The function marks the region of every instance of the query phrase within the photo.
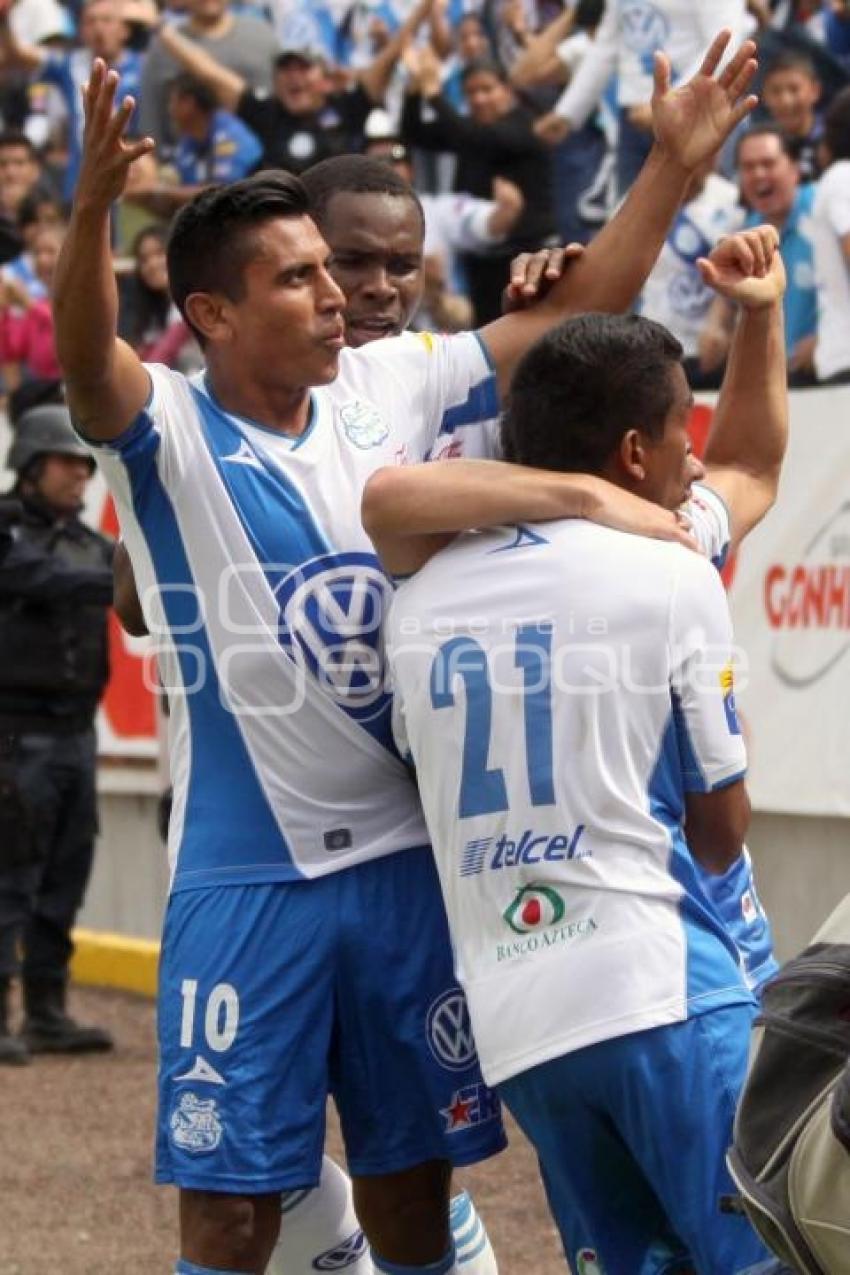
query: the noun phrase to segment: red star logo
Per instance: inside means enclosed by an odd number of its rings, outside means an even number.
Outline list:
[[[450,1132],[460,1128],[466,1128],[472,1124],[471,1111],[473,1104],[472,1100],[462,1098],[460,1092],[456,1092],[453,1096],[451,1104],[440,1112],[447,1120],[446,1131]]]

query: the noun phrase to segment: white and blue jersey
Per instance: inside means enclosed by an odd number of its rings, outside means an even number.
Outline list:
[[[93,55],[88,49],[78,48],[70,52],[48,51],[37,76],[38,80],[56,85],[60,91],[68,116],[69,154],[62,193],[67,200],[73,196],[81,163],[84,120],[82,102],[82,91],[90,76]],[[119,73],[119,97],[132,96],[138,104],[140,94],[143,54],[126,48],[110,68]],[[135,110],[128,130],[132,134],[137,125],[138,115]]]
[[[309,427],[295,439],[226,413],[202,383],[159,366],[150,368],[153,395],[143,413],[123,435],[97,451],[113,495],[172,711],[170,723],[174,801],[169,837],[176,890],[203,885],[268,882],[316,877],[428,841],[413,779],[393,746],[383,650],[383,611],[392,591],[360,522],[360,500],[367,478],[380,466],[422,459],[440,434],[461,434],[497,413],[496,381],[479,340],[471,333],[444,339],[421,333],[342,353],[339,376],[332,385],[312,391]]]
[[[466,992],[485,1079],[492,1085],[552,1058],[610,1038],[680,1021],[714,1008],[751,1002],[737,949],[704,893],[683,834],[686,792],[709,792],[743,776],[746,756],[733,702],[730,619],[721,581],[707,560],[672,544],[637,538],[577,520],[465,535],[400,586],[390,611],[387,640],[393,676],[398,742],[412,754],[453,936],[458,977]]]
[[[263,148],[253,131],[232,113],[218,109],[213,115],[208,136],[201,141],[186,137],[181,138],[174,151],[173,162],[182,183],[188,185],[223,183],[239,180],[254,171],[262,156]]]

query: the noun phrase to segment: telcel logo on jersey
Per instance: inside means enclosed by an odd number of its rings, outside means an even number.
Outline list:
[[[496,871],[505,868],[534,865],[543,862],[558,862],[589,857],[590,851],[580,849],[580,842],[585,830],[585,824],[579,824],[572,834],[536,835],[533,829],[525,829],[516,840],[504,834],[497,839],[490,837],[474,839],[468,842],[462,851],[459,871],[461,877],[477,875],[485,870]]]
[[[592,935],[598,927],[592,916],[566,923],[566,904],[560,892],[551,885],[543,883],[531,883],[518,888],[512,901],[502,914],[504,920],[512,931],[520,937],[512,942],[496,945],[496,960],[500,962],[530,955],[554,946],[562,945],[578,937]]]

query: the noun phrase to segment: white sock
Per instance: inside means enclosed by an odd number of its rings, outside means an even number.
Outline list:
[[[267,1268],[267,1275],[314,1275],[315,1271],[345,1269],[345,1275],[375,1275],[368,1247],[354,1212],[350,1178],[333,1160],[324,1156],[319,1186],[313,1190],[285,1193],[280,1238]],[[456,1250],[456,1262],[450,1275],[498,1275],[496,1259],[483,1223],[468,1192],[462,1191],[451,1200],[450,1223]]]
[[[314,1275],[318,1271],[344,1271],[346,1275],[373,1275],[373,1267],[367,1242],[360,1228],[353,1208],[350,1178],[333,1160],[324,1156],[319,1186],[309,1191],[284,1193],[282,1204],[282,1217],[280,1237],[267,1268],[267,1275]]]
[[[464,1191],[452,1198],[450,1216],[451,1228],[456,1250],[456,1268],[460,1275],[497,1275],[498,1269],[494,1252],[484,1225],[468,1192]]]

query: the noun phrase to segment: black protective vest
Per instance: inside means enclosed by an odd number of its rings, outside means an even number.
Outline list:
[[[61,520],[41,502],[24,499],[19,520],[0,518],[5,527],[0,540],[0,729],[46,729],[54,722],[57,729],[81,729],[90,724],[108,677],[107,612],[112,593],[112,543],[75,518]]]

